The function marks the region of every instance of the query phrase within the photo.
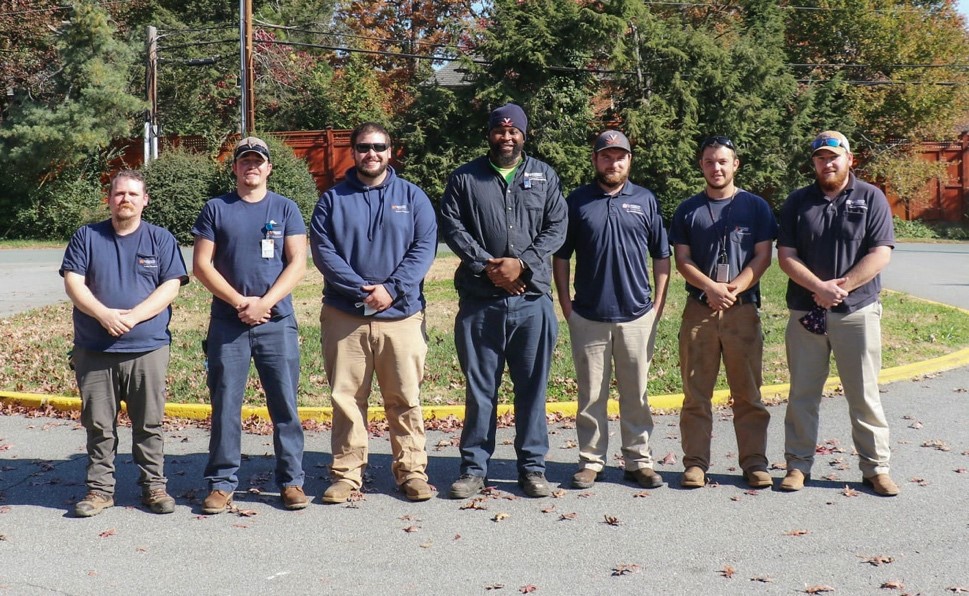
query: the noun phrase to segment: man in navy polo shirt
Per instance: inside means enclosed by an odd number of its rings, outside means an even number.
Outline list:
[[[162,429],[171,338],[168,327],[171,316],[171,303],[189,278],[175,238],[167,230],[142,221],[142,213],[149,200],[141,171],[123,170],[113,178],[108,201],[111,217],[105,221],[84,226],[75,233],[66,249],[61,269],[66,291],[73,304],[74,342],[72,361],[82,401],[81,421],[87,432],[87,495],[74,506],[77,517],[91,517],[114,505],[115,475],[114,459],[117,448],[117,418],[121,401],[125,401],[132,426],[132,454],[139,469],[143,503],[156,513],[173,513],[175,502],[167,493],[164,472],[164,441]]]
[[[300,366],[297,325],[290,292],[304,275],[306,264],[306,228],[296,202],[268,190],[266,182],[273,169],[267,144],[257,137],[246,137],[235,146],[232,169],[236,179],[236,190],[206,202],[192,230],[195,240],[193,263],[195,275],[213,295],[207,341],[208,379],[213,412],[208,461],[204,472],[210,491],[201,508],[204,514],[218,514],[231,507],[241,461],[241,408],[251,360],[259,374],[273,426],[273,441],[276,458],[275,477],[285,509],[303,509],[309,504],[302,488],[304,477],[302,465],[304,438],[297,407]]]
[[[677,270],[685,277],[688,295],[679,332],[680,365],[684,395],[680,424],[684,471],[680,485],[686,488],[704,487],[710,462],[712,427],[712,399],[722,359],[728,383],[740,466],[749,485],[754,488],[771,487],[772,479],[767,470],[766,443],[770,416],[761,399],[763,338],[758,309],[760,302],[759,279],[769,266],[777,225],[766,200],[735,186],[734,176],[740,164],[733,144],[727,137],[713,136],[702,141],[698,154],[699,164],[706,182],[705,190],[680,204],[674,214],[670,234],[674,248]]]
[[[852,435],[864,483],[881,496],[896,496],[900,491],[889,475],[890,446],[888,425],[881,403],[877,379],[881,367],[880,302],[880,272],[890,261],[894,238],[890,207],[883,193],[876,187],[858,179],[850,170],[853,160],[848,140],[838,131],[824,131],[811,144],[816,183],[790,193],[782,207],[779,220],[778,255],[780,266],[790,278],[786,297],[790,315],[786,333],[787,354],[791,385],[785,420],[785,447],[788,472],[780,487],[787,491],[799,491],[810,476],[818,434],[820,398],[829,369],[830,353],[834,353],[852,425]]]
[[[441,204],[441,232],[448,245],[462,260],[454,275],[460,309],[455,320],[455,345],[466,382],[466,414],[460,442],[461,458],[460,477],[450,486],[450,498],[468,498],[483,489],[496,439],[498,391],[506,363],[514,386],[515,442],[519,484],[528,497],[544,497],[552,494],[545,475],[545,457],[549,446],[545,406],[548,375],[558,330],[551,294],[550,256],[563,242],[566,224],[566,209],[556,172],[548,165],[522,152],[528,123],[523,111],[517,104],[506,104],[490,112],[488,133],[489,153],[458,168],[450,177]]]
[[[670,272],[670,249],[657,200],[652,192],[628,181],[632,157],[629,141],[621,131],[607,130],[597,137],[591,157],[596,181],[573,191],[568,198],[568,230],[565,242],[553,258],[553,270],[559,302],[569,326],[578,387],[578,409],[576,423],[579,447],[579,468],[571,480],[574,488],[590,488],[605,470],[608,441],[608,418],[607,407],[613,363],[618,386],[620,417],[621,447],[625,468],[624,477],[648,489],[663,486],[663,479],[655,472],[648,441],[654,427],[648,402],[647,381],[658,321],[663,312]],[[576,254],[575,297],[569,298],[570,258]],[[654,287],[650,286],[647,253],[651,258]]]

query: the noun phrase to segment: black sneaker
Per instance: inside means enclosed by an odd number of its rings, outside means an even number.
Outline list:
[[[546,497],[551,494],[551,489],[549,484],[545,477],[543,472],[527,472],[519,477],[518,483],[528,497],[537,498]]]
[[[469,498],[479,493],[485,486],[485,477],[468,474],[464,474],[451,485],[449,492],[449,498],[454,499],[462,499]]]

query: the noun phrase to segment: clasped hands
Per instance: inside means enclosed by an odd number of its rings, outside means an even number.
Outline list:
[[[515,257],[489,258],[484,270],[491,282],[496,286],[503,289],[512,295],[520,295],[525,293],[526,287],[525,282],[521,279],[524,269],[520,260]]]

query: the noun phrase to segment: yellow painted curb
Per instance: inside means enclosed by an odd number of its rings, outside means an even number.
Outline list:
[[[969,347],[947,355],[917,363],[882,370],[878,383],[886,384],[969,365]],[[80,411],[80,398],[0,391],[0,402],[17,404],[34,408],[50,406],[59,411]],[[207,404],[184,404],[170,403],[165,406],[165,415],[175,418],[202,420],[210,418],[212,408]],[[449,405],[441,406],[429,405],[422,407],[424,418],[428,420],[452,418],[464,419],[464,405]],[[682,407],[683,394],[650,395],[649,401],[652,408],[662,410],[675,410]],[[299,411],[301,419],[325,422],[332,420],[332,407],[301,407]],[[790,385],[781,384],[762,387],[762,394],[765,401],[786,400]],[[549,402],[546,407],[548,413],[575,417],[578,405],[574,402]],[[243,406],[242,419],[254,417],[269,421],[268,409],[264,407]],[[370,407],[368,411],[368,420],[384,420],[386,415],[382,407]],[[729,397],[729,390],[715,391],[713,400],[715,404],[725,404]],[[841,385],[838,376],[826,380],[825,390],[832,390]],[[514,411],[512,404],[501,404],[497,407],[499,417]],[[618,401],[609,400],[608,411],[610,415],[618,415]]]

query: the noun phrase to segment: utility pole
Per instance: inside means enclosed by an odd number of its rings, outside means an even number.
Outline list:
[[[157,45],[158,35],[156,27],[148,26],[147,30],[146,49],[147,60],[146,69],[146,92],[149,105],[144,126],[143,163],[146,165],[158,157],[158,128],[157,124],[158,120],[157,71],[158,66],[157,55]]]
[[[240,0],[240,51],[241,67],[240,74],[241,100],[240,104],[241,114],[240,131],[242,137],[246,137],[255,127],[254,84],[253,59],[252,0]]]

